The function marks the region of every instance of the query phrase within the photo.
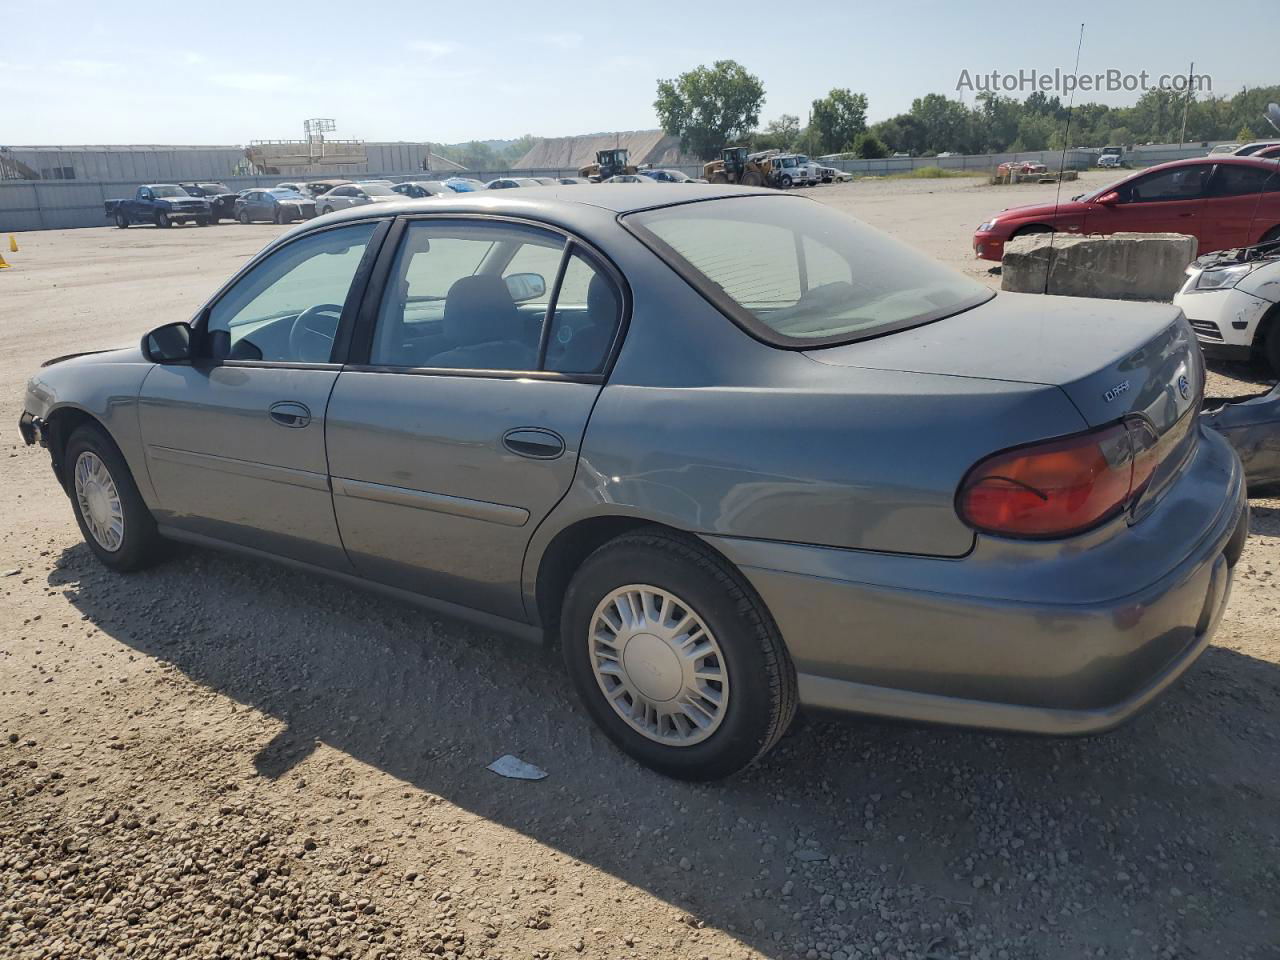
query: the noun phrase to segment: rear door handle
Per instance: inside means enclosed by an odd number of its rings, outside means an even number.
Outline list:
[[[555,459],[562,455],[566,448],[565,442],[560,435],[548,429],[535,427],[522,427],[507,431],[502,438],[504,446],[511,452],[526,458],[546,460]]]
[[[305,428],[311,421],[311,411],[305,404],[294,402],[277,402],[269,408],[269,417],[277,424],[285,427],[296,428]]]

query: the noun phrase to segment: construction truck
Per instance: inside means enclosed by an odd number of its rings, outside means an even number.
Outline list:
[[[625,148],[616,148],[597,152],[595,163],[585,165],[578,170],[579,177],[596,181],[602,181],[618,175],[627,174],[635,175],[638,171],[638,167],[629,163],[629,151]]]
[[[768,158],[778,151],[765,151],[755,154],[749,154],[746,147],[727,147],[722,150],[721,157],[704,165],[703,177],[711,183],[731,183],[752,186],[761,186],[769,183],[771,170]]]

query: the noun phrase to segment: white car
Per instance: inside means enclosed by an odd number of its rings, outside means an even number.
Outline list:
[[[1186,314],[1206,355],[1246,361],[1256,356],[1266,360],[1275,374],[1280,377],[1280,241],[1250,247],[1217,252],[1197,259],[1187,269],[1187,281],[1173,300]]]
[[[318,214],[322,215],[338,210],[372,203],[393,201],[403,199],[401,195],[391,190],[390,187],[375,183],[349,183],[335,188],[318,197],[316,201]]]

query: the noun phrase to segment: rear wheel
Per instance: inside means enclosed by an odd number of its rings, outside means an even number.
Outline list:
[[[757,171],[747,171],[743,173],[740,183],[747,186],[757,187],[763,185],[763,178]]]
[[[97,558],[108,567],[123,572],[137,570],[154,563],[163,557],[164,543],[158,533],[154,519],[140,496],[129,469],[114,442],[102,428],[94,424],[86,424],[75,430],[68,441],[63,461],[74,512],[85,541]]]
[[[211,222],[209,218],[197,218],[195,222],[200,227],[207,227]]]
[[[625,535],[597,549],[574,575],[564,601],[561,622],[562,653],[571,680],[592,717],[619,747],[643,764],[669,776],[691,780],[713,780],[742,770],[773,747],[793,720],[797,701],[795,670],[771,616],[737,570],[693,538],[656,530]]]
[[[715,172],[710,178],[710,182],[716,184],[725,184],[729,183],[729,178],[724,172]]]

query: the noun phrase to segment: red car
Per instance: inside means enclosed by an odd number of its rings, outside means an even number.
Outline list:
[[[997,167],[997,175],[1006,176],[1012,171],[1022,175],[1048,173],[1048,167],[1043,163],[1032,161],[1004,162]]]
[[[977,257],[1000,262],[1006,241],[1021,234],[1054,231],[1077,234],[1110,234],[1118,232],[1172,232],[1193,235],[1199,240],[1199,254],[1280,239],[1280,163],[1275,159],[1229,156],[1181,160],[1154,166],[1092,193],[1081,195],[1056,205],[1048,203],[1009,208],[978,227],[972,240]]]

